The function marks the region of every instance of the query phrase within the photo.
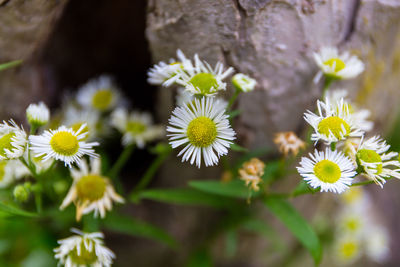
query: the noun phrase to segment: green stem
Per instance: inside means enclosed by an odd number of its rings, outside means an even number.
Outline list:
[[[325,75],[325,79],[322,95],[322,100],[324,100],[326,96],[327,91],[328,91],[330,86],[334,80],[333,78],[327,77]]]
[[[130,199],[135,199],[138,193],[145,188],[146,188],[151,181],[157,171],[162,164],[168,157],[170,154],[172,150],[169,150],[165,152],[158,155],[146,171],[136,186],[132,191],[130,195]]]
[[[330,145],[332,151],[335,151],[336,149],[336,142],[332,142]]]
[[[112,179],[116,179],[124,165],[125,165],[127,161],[130,157],[135,147],[135,144],[131,144],[131,145],[126,146],[113,166],[108,173],[108,177],[109,177]]]
[[[22,60],[16,60],[14,61],[9,62],[1,64],[0,65],[0,71],[10,68],[20,65],[22,62]]]
[[[228,103],[226,110],[229,111],[230,111],[230,110],[234,103],[241,91],[239,90],[241,89],[235,88],[235,92],[234,93],[231,97]]]

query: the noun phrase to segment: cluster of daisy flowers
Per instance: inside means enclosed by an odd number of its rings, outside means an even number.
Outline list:
[[[42,178],[50,175],[56,170],[55,163],[60,162],[69,169],[72,183],[65,197],[60,206],[61,211],[72,204],[76,207],[76,221],[80,221],[83,215],[94,213],[94,217],[104,218],[107,212],[111,211],[114,203],[124,203],[124,199],[116,191],[111,181],[111,172],[102,174],[101,157],[95,150],[105,138],[113,134],[113,128],[121,134],[121,143],[125,148],[133,146],[143,148],[147,143],[162,137],[164,133],[163,127],[154,124],[151,115],[145,112],[134,111],[130,112],[124,103],[122,95],[110,76],[101,76],[88,82],[78,89],[77,93],[67,99],[55,116],[50,116],[50,111],[44,103],[32,104],[26,109],[26,119],[30,127],[29,133],[13,121],[0,123],[0,187],[9,187],[15,183],[13,194],[16,200],[20,202],[27,202],[31,193],[37,197],[41,197],[41,184]],[[77,235],[60,241],[60,247],[55,250],[56,256],[60,263],[66,266],[111,266],[114,255],[110,250],[103,246],[102,233],[84,233],[74,230]]]
[[[362,257],[365,256],[377,263],[382,264],[387,260],[390,254],[389,244],[390,240],[389,234],[387,230],[378,219],[377,213],[374,209],[373,203],[369,194],[360,187],[353,187],[340,196],[340,207],[336,225],[333,247],[333,260],[340,266],[353,264]]]
[[[188,161],[200,168],[203,161],[206,166],[217,165],[220,157],[227,154],[236,134],[232,128],[229,120],[230,118],[227,112],[231,107],[233,102],[239,93],[252,91],[256,85],[256,81],[246,75],[239,73],[232,77],[232,83],[236,90],[229,103],[217,97],[220,92],[226,90],[227,86],[225,80],[233,74],[234,70],[230,67],[225,69],[223,63],[217,62],[214,68],[208,63],[195,54],[193,60],[189,59],[179,50],[177,52],[177,60],[171,59],[169,63],[161,62],[157,64],[148,71],[148,83],[155,85],[161,85],[167,87],[174,85],[178,86],[177,106],[172,113],[167,130],[170,143],[173,148],[183,147],[177,156],[182,156],[182,161]]]
[[[348,189],[355,180],[356,176],[361,175],[371,180],[382,187],[386,180],[393,177],[400,178],[400,163],[398,159],[398,153],[389,151],[390,147],[383,139],[378,136],[368,137],[368,133],[373,127],[373,123],[368,120],[370,113],[367,109],[362,109],[347,99],[347,91],[343,89],[330,90],[329,87],[334,80],[354,78],[364,70],[364,65],[358,58],[347,53],[339,54],[336,48],[323,48],[320,52],[314,54],[315,62],[321,68],[316,80],[317,82],[324,73],[325,77],[325,83],[323,95],[323,100],[317,100],[317,107],[316,112],[308,111],[304,114],[304,118],[311,127],[313,131],[310,137],[316,147],[327,146],[321,150],[315,149],[314,153],[310,153],[308,157],[303,157],[297,170],[309,185],[314,188],[320,188],[321,192],[328,191],[341,193]]]

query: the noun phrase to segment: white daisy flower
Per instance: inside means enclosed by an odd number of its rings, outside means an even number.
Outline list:
[[[103,112],[111,109],[116,106],[120,99],[120,93],[113,81],[111,77],[104,75],[96,79],[92,79],[80,88],[77,94],[77,100],[80,105],[85,108],[91,108],[95,110]]]
[[[98,156],[92,147],[100,144],[97,142],[93,142],[87,143],[83,141],[88,133],[83,132],[87,124],[83,124],[76,132],[72,128],[68,128],[64,126],[60,126],[57,130],[47,130],[41,135],[33,135],[29,136],[30,148],[34,153],[36,157],[43,157],[43,161],[53,158],[53,159],[63,161],[70,167],[72,163],[79,162],[84,155],[88,155],[92,157],[96,157]]]
[[[362,244],[360,239],[355,236],[351,235],[343,235],[337,239],[334,244],[334,252],[335,256],[334,258],[340,266],[345,265],[349,265],[353,263],[359,259],[362,253]]]
[[[356,104],[352,102],[347,99],[346,98],[348,94],[348,91],[343,89],[338,89],[334,90],[329,90],[326,97],[329,98],[329,102],[333,104],[338,103],[336,104],[340,104],[342,98],[344,99],[344,103],[347,103],[349,110],[349,114],[352,118],[352,120],[356,128],[358,128],[361,130],[366,132],[372,130],[374,124],[373,122],[368,120],[371,114],[370,110],[364,109],[360,109]]]
[[[379,226],[374,226],[369,229],[368,233],[365,237],[366,240],[365,245],[366,251],[366,255],[374,261],[382,264],[389,258],[390,254],[390,236],[386,228]]]
[[[55,257],[59,262],[59,264],[68,267],[81,267],[85,266],[96,267],[111,267],[115,254],[108,248],[103,243],[104,236],[101,232],[85,233],[73,228],[71,231],[76,234],[66,239],[58,240],[59,247],[54,249]]]
[[[382,187],[386,180],[385,178],[394,177],[400,179],[400,163],[397,158],[399,153],[393,152],[386,153],[390,147],[387,143],[378,136],[375,136],[366,140],[362,139],[358,147],[350,147],[351,151],[350,154],[355,162],[356,162],[362,175],[366,176],[368,179],[372,180],[377,184]]]
[[[28,121],[30,125],[37,127],[39,127],[47,124],[49,120],[50,116],[50,112],[47,106],[42,102],[38,103],[40,104],[30,104],[26,110],[26,116]]]
[[[30,171],[18,160],[14,159],[15,160],[4,160],[0,161],[0,188],[4,188],[7,187],[13,182],[24,177],[29,175]]]
[[[185,66],[190,65],[188,66],[192,65],[187,63],[191,60],[186,58],[182,51],[178,49],[177,54],[178,60],[170,59],[169,64],[162,61],[150,68],[148,72],[148,80],[147,78],[148,83],[155,85],[160,85],[169,86],[173,84],[179,76],[179,70],[184,70]]]
[[[112,211],[112,202],[124,203],[124,199],[116,193],[109,179],[101,175],[101,161],[99,158],[91,159],[90,169],[85,159],[79,163],[79,169],[72,168],[70,171],[72,177],[74,181],[67,195],[61,204],[60,209],[63,209],[73,202],[76,207],[76,220],[80,221],[82,215],[87,214],[94,211],[94,216],[97,217],[99,213],[101,218],[105,217],[107,211]]]
[[[196,99],[192,102],[180,107],[175,108],[169,122],[171,126],[167,126],[167,130],[171,146],[174,148],[183,145],[185,146],[177,156],[183,155],[182,161],[186,161],[190,160],[191,165],[195,162],[199,168],[203,157],[206,166],[211,166],[217,164],[220,156],[227,154],[230,146],[235,138],[235,133],[232,129],[229,123],[228,117],[225,113],[225,105],[218,100],[211,98],[204,97],[200,100]]]
[[[356,173],[355,168],[350,158],[346,157],[342,152],[332,151],[328,148],[326,148],[325,152],[315,150],[314,154],[309,153],[310,158],[302,157],[300,163],[300,167],[297,167],[298,172],[311,187],[316,188],[320,187],[321,192],[328,191],[340,194],[346,190],[351,184]]]
[[[82,131],[82,133],[87,133],[87,134],[84,140],[92,140],[96,139],[99,135],[100,121],[100,114],[94,110],[90,109],[79,109],[72,105],[68,105],[65,110],[63,119],[62,124],[73,129],[76,132],[84,123],[86,126]]]
[[[178,72],[178,76],[175,82],[185,87],[186,90],[195,95],[209,96],[213,96],[220,90],[226,90],[226,83],[222,81],[231,74],[234,72],[233,68],[231,67],[224,71],[223,63],[219,62],[217,63],[214,69],[206,62],[200,60],[196,53],[194,57],[195,64],[193,65],[191,61],[186,61],[184,68]]]
[[[11,119],[8,124],[7,122],[0,123],[0,160],[19,158],[23,155],[26,147],[27,140],[27,136],[25,131],[21,128]]]
[[[122,144],[126,146],[132,144],[136,144],[139,148],[143,148],[147,142],[149,142],[159,138],[164,134],[164,128],[157,125],[153,125],[153,121],[150,113],[144,112],[132,111],[130,114],[125,108],[117,108],[111,115],[111,125],[123,134],[122,140]]]
[[[364,71],[364,63],[355,56],[351,56],[347,51],[339,55],[338,49],[334,47],[323,47],[319,52],[313,54],[315,62],[319,67],[321,69],[314,79],[314,82],[317,83],[323,74],[332,79],[349,79],[355,77]]]
[[[254,79],[246,75],[241,73],[238,73],[233,76],[232,81],[233,85],[237,88],[243,92],[248,92],[253,91],[256,85],[257,85],[257,81]]]
[[[304,114],[304,119],[314,128],[315,132],[312,134],[311,138],[316,144],[319,140],[323,140],[328,145],[333,142],[337,142],[344,139],[348,137],[359,137],[363,136],[364,132],[357,128],[353,121],[353,118],[350,114],[348,104],[344,102],[343,98],[337,103],[330,103],[330,99],[328,97],[325,102],[319,100],[317,101],[318,111],[318,115],[310,111]]]

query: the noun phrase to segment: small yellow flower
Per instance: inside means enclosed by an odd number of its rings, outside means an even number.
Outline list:
[[[274,142],[278,147],[279,151],[285,155],[283,156],[287,156],[290,152],[295,157],[298,153],[300,149],[304,149],[305,147],[305,143],[299,138],[297,136],[294,132],[290,131],[291,132],[278,132],[275,136]]]
[[[246,186],[250,187],[252,190],[257,191],[259,190],[259,183],[262,182],[262,177],[264,173],[265,164],[260,160],[257,158],[252,158],[252,159],[244,163],[242,168],[240,169],[239,170],[240,179],[244,180],[246,184]]]

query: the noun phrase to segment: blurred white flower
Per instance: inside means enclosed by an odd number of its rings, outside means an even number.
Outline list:
[[[47,106],[42,102],[38,103],[40,104],[30,104],[26,110],[26,114],[27,120],[31,126],[39,127],[47,124],[49,120],[50,116],[50,112]]]
[[[248,92],[253,91],[256,85],[257,85],[257,81],[254,79],[246,75],[241,73],[238,73],[233,76],[232,81],[233,85],[237,88],[243,92]]]

